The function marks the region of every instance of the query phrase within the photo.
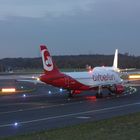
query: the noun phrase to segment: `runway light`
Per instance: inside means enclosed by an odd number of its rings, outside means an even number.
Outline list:
[[[51,91],[48,91],[48,94],[51,94]]]
[[[26,94],[23,94],[24,99],[26,96]]]
[[[140,75],[129,75],[129,79],[140,79]]]
[[[16,123],[15,121],[14,126],[17,127],[18,125],[17,121]]]
[[[59,89],[61,93],[62,91],[63,93],[63,89],[62,88]]]
[[[35,79],[35,76],[32,76],[32,79]]]
[[[9,93],[16,92],[16,89],[14,88],[2,88],[2,92],[5,93]]]

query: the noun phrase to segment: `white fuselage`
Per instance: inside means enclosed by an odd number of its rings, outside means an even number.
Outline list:
[[[79,82],[87,86],[93,87],[100,86],[111,85],[115,84],[119,84],[123,81],[122,80],[119,76],[118,73],[117,73],[114,71],[105,67],[95,67],[92,71],[88,72],[89,71],[85,72],[75,72],[65,73],[68,75]]]

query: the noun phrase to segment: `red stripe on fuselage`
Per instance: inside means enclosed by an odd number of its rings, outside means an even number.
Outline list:
[[[65,88],[63,89],[78,90],[89,90],[92,88],[81,83],[69,76],[62,73],[57,73],[52,75],[48,76],[50,75],[45,75],[45,74],[41,76],[40,75],[40,80],[45,83],[48,84],[58,87]]]

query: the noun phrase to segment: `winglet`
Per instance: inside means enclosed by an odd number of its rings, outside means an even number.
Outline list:
[[[118,49],[116,49],[114,57],[113,66],[114,69],[118,69]]]

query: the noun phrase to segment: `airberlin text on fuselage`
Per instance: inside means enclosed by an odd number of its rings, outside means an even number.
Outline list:
[[[96,74],[98,75],[93,75],[92,77],[94,81],[111,81],[115,80],[115,76],[113,74],[109,75],[111,74],[106,74],[100,75],[102,74]]]

